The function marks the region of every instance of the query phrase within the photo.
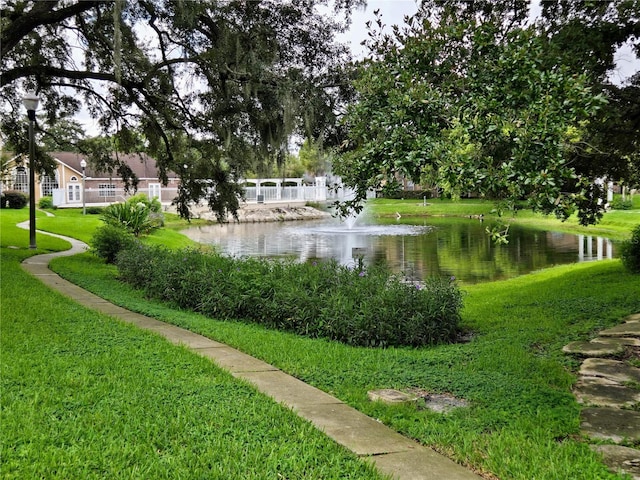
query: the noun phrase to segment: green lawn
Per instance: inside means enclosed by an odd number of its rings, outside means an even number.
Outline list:
[[[18,263],[35,252],[28,249],[28,231],[16,229],[15,224],[27,218],[27,211],[1,210],[0,215],[0,279],[0,389],[1,395],[0,426],[0,477],[7,479],[134,479],[197,479],[354,478],[381,479],[375,471],[289,411],[194,353],[172,345],[161,338],[85,308],[51,290],[22,270]],[[38,219],[39,228],[58,219],[60,233],[89,239],[96,218],[84,218],[69,212],[54,218]],[[38,250],[43,252],[69,248],[69,243],[44,235],[37,235]]]
[[[428,348],[356,348],[321,340],[311,340],[238,322],[222,322],[157,304],[117,281],[114,270],[88,253],[54,261],[54,269],[71,280],[119,304],[187,328],[236,347],[341,398],[367,414],[473,468],[506,479],[610,479],[623,478],[609,473],[579,434],[579,406],[570,392],[579,362],[562,354],[561,347],[570,341],[591,338],[598,330],[617,324],[626,315],[640,311],[640,277],[627,274],[617,260],[560,266],[507,281],[465,286],[464,326],[472,333],[472,342]],[[384,406],[367,401],[367,390],[374,388],[422,389],[437,393],[450,393],[470,401],[471,407],[444,415],[413,407]],[[156,370],[174,371],[174,356],[153,353],[154,349],[175,351],[156,340],[152,346],[146,347],[137,362],[152,357]],[[93,346],[117,364],[123,361],[110,353],[119,343],[106,334]],[[77,368],[92,372],[92,353],[73,356]],[[68,341],[60,341],[49,331],[53,351],[65,355]],[[30,336],[31,325],[26,318],[20,329]],[[308,455],[318,464],[326,460],[314,451]],[[12,293],[23,302],[28,301],[22,289]],[[195,402],[183,410],[202,414]],[[89,382],[78,382],[78,390],[84,390]],[[3,248],[3,271],[6,263],[4,255],[12,251]],[[40,392],[38,398],[58,395]],[[61,303],[57,298],[48,302],[51,306]],[[0,213],[1,225],[6,225],[4,213]],[[64,393],[55,401],[65,403]],[[56,230],[54,219],[48,228]],[[321,478],[348,478],[327,475]],[[186,388],[187,381],[175,389]],[[6,304],[3,287],[3,311]],[[319,478],[312,474],[303,478]],[[456,204],[457,214],[463,214]]]
[[[563,222],[551,216],[534,213],[529,210],[521,210],[515,213],[509,211],[503,212],[502,220],[507,223],[516,223],[535,228],[580,234],[604,236],[614,240],[622,240],[628,238],[634,225],[640,224],[640,195],[635,195],[634,210],[611,210],[605,213],[602,220],[598,224],[585,227],[580,226],[575,216]],[[427,199],[426,204],[420,200],[398,200],[372,199],[367,201],[366,212],[374,216],[387,217],[395,216],[399,213],[404,217],[431,216],[475,216],[482,215],[488,219],[499,217],[494,211],[496,205],[492,201],[477,199],[462,199],[458,201],[435,199]]]

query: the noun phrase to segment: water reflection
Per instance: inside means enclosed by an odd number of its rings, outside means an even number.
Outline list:
[[[190,228],[182,232],[198,242],[217,245],[224,253],[235,256],[289,257],[301,261],[333,258],[346,265],[354,265],[360,255],[366,265],[377,263],[386,264],[393,270],[414,279],[421,279],[431,275],[453,276],[466,283],[473,283],[508,278],[553,265],[614,257],[614,248],[610,240],[604,238],[543,231],[511,226],[508,245],[494,245],[484,230],[490,223],[468,219],[436,218],[403,218],[399,221],[391,219],[378,222],[361,222],[351,228],[335,219],[316,221],[216,225]]]

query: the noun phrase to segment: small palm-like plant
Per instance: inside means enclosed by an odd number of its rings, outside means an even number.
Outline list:
[[[151,209],[149,205],[134,198],[122,203],[113,204],[105,208],[102,215],[102,219],[108,224],[122,227],[134,234],[136,237],[148,233],[152,230],[162,225],[162,219],[156,215],[151,215]]]

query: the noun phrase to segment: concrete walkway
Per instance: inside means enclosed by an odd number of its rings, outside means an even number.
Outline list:
[[[86,250],[86,244],[71,238],[52,235],[67,240],[73,245],[68,251],[33,256],[23,262],[23,268],[51,288],[87,307],[158,334],[177,345],[183,345],[208,358],[234,376],[252,384],[261,392],[293,410],[301,417],[309,421],[331,438],[364,459],[373,463],[380,472],[399,480],[477,480],[481,478],[453,461],[405,437],[320,390],[308,385],[270,365],[223,344],[186,330],[127,310],[111,303],[63,279],[49,269],[48,265],[52,258],[77,254]]]

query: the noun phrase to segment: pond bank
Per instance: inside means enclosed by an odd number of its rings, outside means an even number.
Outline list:
[[[332,217],[330,213],[308,206],[303,203],[270,203],[268,204],[244,204],[238,211],[238,216],[237,220],[229,215],[228,222],[250,223],[290,221],[320,219]],[[195,217],[214,222],[217,222],[215,214],[206,207],[196,207],[193,212]]]

